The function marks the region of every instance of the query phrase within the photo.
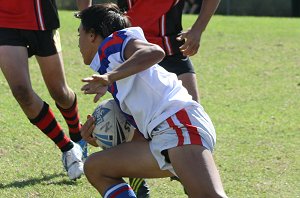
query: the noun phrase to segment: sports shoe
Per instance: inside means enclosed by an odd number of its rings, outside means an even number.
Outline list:
[[[137,196],[137,198],[150,198],[150,190],[148,185],[145,180],[146,179],[140,178],[129,178],[129,182],[131,187]]]
[[[88,148],[87,142],[85,140],[81,139],[81,140],[75,143],[79,144],[82,150],[83,157],[83,161],[85,161],[88,155],[87,146]]]
[[[65,152],[63,152],[62,158],[62,162],[64,167],[67,172],[68,175],[71,180],[75,180],[81,177],[82,174],[84,174],[83,169],[83,156],[81,146],[80,148],[79,144],[73,143],[74,147],[70,150]]]

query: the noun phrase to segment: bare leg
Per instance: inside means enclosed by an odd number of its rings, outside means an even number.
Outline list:
[[[85,163],[84,167],[84,171],[88,180],[101,194],[103,196],[105,191],[110,187],[123,181],[121,178],[123,177],[142,178],[151,178],[168,177],[173,175],[168,171],[164,171],[160,170],[158,165],[151,152],[147,141],[137,141],[135,142],[124,143],[115,147],[99,152],[93,154],[89,157]]]
[[[10,46],[0,46],[0,66],[3,73],[9,85],[13,95],[28,118],[32,119],[36,117],[40,112],[43,106],[43,102],[35,92],[33,91],[30,79],[28,65],[28,56],[26,47]]]
[[[65,109],[67,109],[71,107],[75,99],[75,95],[73,91],[71,90],[67,84],[65,77],[63,62],[61,55],[61,54],[58,53],[51,56],[46,57],[42,57],[36,56],[38,62],[40,66],[43,77],[46,85],[48,89],[51,96],[59,106]]]
[[[176,173],[179,177],[182,183],[186,189],[188,194],[190,198],[204,197],[208,198],[213,197],[226,197],[219,174],[212,156],[211,152],[201,146],[197,145],[187,145],[170,149],[169,150],[169,154],[170,160],[173,166]]]
[[[183,86],[188,90],[188,92],[196,102],[198,102],[200,101],[198,89],[197,83],[196,74],[192,73],[185,73],[178,76],[178,79],[182,81]]]

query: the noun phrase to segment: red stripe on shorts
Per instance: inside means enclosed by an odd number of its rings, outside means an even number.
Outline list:
[[[177,146],[182,146],[184,141],[184,138],[182,134],[182,130],[176,126],[170,116],[167,120],[166,120],[170,127],[174,129],[175,130],[178,137],[178,142]]]
[[[197,127],[192,125],[188,115],[185,109],[179,110],[176,114],[177,119],[187,128],[189,135],[191,143],[192,144],[202,145],[201,137],[199,133],[198,132]]]

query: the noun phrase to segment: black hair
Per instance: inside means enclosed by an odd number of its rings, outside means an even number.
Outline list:
[[[83,27],[83,29],[87,32],[94,32],[94,33],[99,35],[103,38],[105,38],[114,32],[131,26],[131,24],[129,21],[128,17],[124,15],[124,13],[120,11],[119,7],[116,4],[112,3],[105,3],[101,4],[96,4],[89,7],[85,9],[80,12],[75,14],[75,17],[81,19],[81,23]]]

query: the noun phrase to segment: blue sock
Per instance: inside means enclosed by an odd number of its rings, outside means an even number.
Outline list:
[[[104,195],[104,198],[136,198],[136,194],[135,196],[134,192],[130,186],[126,183],[122,183],[111,186],[107,189]]]

